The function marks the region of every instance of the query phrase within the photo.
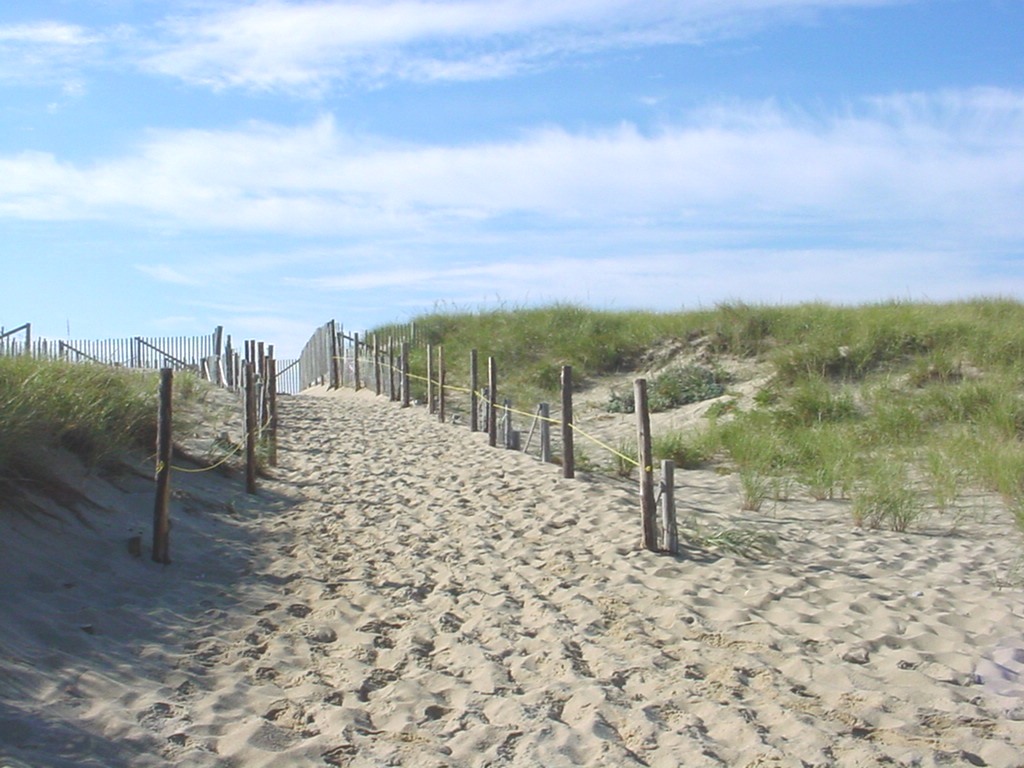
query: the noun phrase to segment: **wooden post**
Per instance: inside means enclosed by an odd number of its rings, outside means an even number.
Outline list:
[[[520,442],[520,433],[513,428],[512,411],[512,404],[509,398],[503,399],[504,425],[503,436],[504,448],[511,450],[519,450]]]
[[[445,411],[446,407],[445,398],[445,388],[446,372],[444,356],[444,349],[442,345],[438,350],[438,373],[439,381],[438,404],[438,418],[440,423],[444,423],[446,415]]]
[[[330,377],[328,386],[332,389],[337,389],[341,386],[340,371],[338,363],[338,341],[335,321],[331,320],[328,325],[328,333],[329,337],[327,341],[328,348],[327,352],[329,356],[328,367]]]
[[[374,372],[375,392],[376,396],[380,396],[382,392],[382,377],[380,352],[378,336],[374,333],[373,340],[373,356]]]
[[[256,444],[257,432],[255,380],[255,364],[248,360],[245,365],[245,400],[246,448],[246,493],[251,494],[256,494]]]
[[[172,403],[173,369],[163,368],[160,372],[160,382],[157,439],[156,492],[155,500],[152,557],[153,561],[165,565],[170,564],[169,547],[170,520],[169,513],[172,443]]]
[[[259,416],[260,424],[259,430],[262,437],[265,430],[269,430],[270,414],[271,408],[270,403],[271,393],[276,383],[273,380],[271,374],[271,363],[274,353],[274,345],[267,345],[265,355],[262,366],[263,370],[260,390],[261,395],[260,402],[261,407]]]
[[[658,548],[653,472],[652,445],[648,402],[647,381],[641,378],[634,381],[635,408],[637,415],[638,433],[640,490],[642,529],[642,544],[645,549],[656,552]]]
[[[470,353],[470,428],[471,432],[476,432],[479,428],[479,403],[478,390],[479,386],[478,371],[478,353],[476,349],[472,349]]]
[[[669,553],[675,555],[679,553],[679,547],[674,496],[674,471],[675,465],[672,460],[662,460],[661,499],[661,516],[663,536],[663,549]]]
[[[433,375],[433,357],[434,353],[432,344],[428,344],[426,348],[427,355],[426,366],[426,394],[428,414],[432,415],[435,413]]]
[[[540,458],[543,463],[551,463],[551,456],[550,405],[542,402],[539,406],[540,430]]]
[[[395,344],[392,337],[389,337],[388,346],[388,392],[390,401],[396,401],[400,398],[396,388]]]
[[[401,370],[402,408],[409,407],[410,403],[410,364],[409,360],[410,346],[409,342],[402,342],[401,353]]]
[[[495,447],[497,443],[497,371],[495,357],[488,357],[488,385],[487,422],[488,442],[491,447]]]
[[[360,374],[360,338],[358,333],[355,333],[353,337],[354,369],[354,387],[355,391],[359,391],[361,387]]]
[[[278,424],[277,405],[277,372],[276,359],[271,355],[267,361],[268,409],[268,465],[277,467],[277,428]]]
[[[570,479],[575,477],[574,440],[573,416],[572,381],[572,366],[563,366],[561,375],[562,395],[562,403],[561,407],[562,413],[563,476]]]
[[[216,359],[216,383],[222,387],[225,385],[224,377],[223,352],[223,326],[216,326],[213,335],[213,354]]]

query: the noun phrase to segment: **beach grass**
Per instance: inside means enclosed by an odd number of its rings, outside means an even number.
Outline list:
[[[698,354],[706,370],[717,370],[715,360],[748,360],[767,368],[771,378],[745,410],[728,394],[719,398],[729,407],[713,408],[702,427],[654,434],[654,453],[687,468],[714,462],[738,470],[746,490],[744,504],[755,507],[776,488],[798,485],[816,499],[851,499],[851,515],[858,524],[903,530],[923,518],[926,509],[949,510],[969,487],[1001,494],[1010,509],[1024,509],[1024,303],[1002,297],[947,303],[888,302],[857,306],[836,306],[820,303],[785,306],[728,303],[699,311],[671,313],[595,311],[564,303],[538,308],[435,312],[415,319],[423,340],[444,346],[453,378],[463,375],[470,348],[497,360],[503,392],[522,402],[550,400],[558,390],[561,366],[572,365],[577,389],[603,377],[637,370],[656,348],[668,345]],[[684,386],[678,372],[672,380],[676,390],[695,387],[692,368],[676,367],[691,374]],[[712,376],[706,396],[715,397],[719,379]],[[627,395],[612,402],[628,410]]]
[[[0,357],[0,477],[23,471],[39,459],[40,452],[51,449],[64,449],[78,456],[88,465],[95,465],[123,450],[143,445],[152,446],[155,442],[156,378],[149,374],[97,365],[35,360],[25,356]]]
[[[28,480],[36,482],[52,479],[49,467],[54,452],[63,451],[76,457],[89,469],[111,469],[131,454],[152,453],[155,446],[159,379],[157,373],[95,364],[33,359],[27,356],[0,356],[0,483],[13,487]],[[203,403],[212,386],[190,372],[178,371],[174,380],[175,430],[189,432],[197,419],[202,419]]]

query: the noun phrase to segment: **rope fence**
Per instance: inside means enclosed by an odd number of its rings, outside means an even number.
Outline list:
[[[497,364],[493,357],[487,358],[486,385],[482,385],[477,350],[470,354],[468,387],[448,382],[443,347],[427,344],[424,373],[410,371],[411,346],[418,342],[413,326],[403,330],[396,327],[384,341],[377,335],[346,334],[334,320],[317,329],[307,344],[299,361],[304,387],[319,385],[334,389],[350,386],[357,391],[371,387],[377,396],[385,396],[405,408],[422,403],[411,394],[414,384],[423,394],[424,406],[442,422],[459,424],[463,410],[456,414],[451,395],[459,395],[461,408],[468,409],[469,430],[486,432],[489,445],[528,453],[537,434],[540,463],[560,464],[565,478],[576,477],[576,441],[581,439],[613,457],[621,466],[638,470],[643,546],[652,551],[678,554],[679,549],[674,500],[674,463],[662,461],[657,487],[651,446],[650,415],[644,378],[634,381],[637,422],[637,455],[630,455],[578,426],[573,417],[572,366],[562,367],[560,412],[553,414],[550,404],[541,403],[531,412],[513,407],[509,400],[498,400]],[[513,428],[513,416],[528,420],[531,426],[524,442],[521,431]],[[560,455],[553,452],[552,433],[560,434]]]
[[[264,460],[270,467],[277,465],[277,366],[272,346],[264,348],[262,343],[250,341],[245,343],[245,358],[240,368],[243,398],[244,425],[242,441],[213,463],[198,467],[183,467],[172,463],[173,437],[172,401],[174,370],[170,368],[161,368],[155,467],[156,489],[154,509],[152,560],[165,565],[170,564],[170,489],[172,472],[199,474],[217,470],[244,451],[245,459],[245,492],[251,495],[257,493],[257,481],[260,465]]]

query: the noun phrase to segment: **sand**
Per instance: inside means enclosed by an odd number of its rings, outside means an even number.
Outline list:
[[[1024,541],[1007,510],[981,495],[915,533],[861,530],[851,525],[848,502],[794,498],[753,513],[740,511],[737,478],[708,471],[678,473],[677,501],[684,521],[705,531],[740,526],[776,536],[777,552],[758,558],[691,548],[676,558],[639,550],[639,515],[634,484],[595,475],[563,480],[560,469],[515,452],[488,448],[485,437],[368,394],[345,391],[283,398],[280,465],[255,498],[244,496],[239,478],[175,473],[170,567],[153,564],[148,557],[153,488],[145,472],[109,480],[65,470],[82,495],[48,507],[50,515],[0,511],[0,765],[19,761],[31,766],[730,766],[1024,766]],[[142,535],[142,557],[133,556],[127,539]]]

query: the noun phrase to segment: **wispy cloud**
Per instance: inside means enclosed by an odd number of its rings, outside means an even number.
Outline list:
[[[823,247],[800,249],[726,249],[640,254],[612,258],[570,257],[505,259],[493,263],[451,268],[437,262],[433,268],[360,271],[356,266],[346,273],[334,273],[295,281],[295,287],[341,297],[345,307],[395,292],[419,312],[436,303],[462,311],[499,304],[503,296],[522,303],[573,301],[609,308],[626,309],[637,307],[665,310],[706,306],[733,299],[772,303],[814,300],[848,303],[893,298],[943,300],[1024,291],[1024,277],[995,272],[989,260],[941,250],[901,250]]]
[[[90,218],[162,223],[193,230],[257,231],[287,234],[463,237],[548,226],[588,226],[604,232],[637,230],[734,233],[750,227],[784,236],[826,226],[835,234],[911,241],[921,237],[977,244],[1024,239],[1024,94],[1016,91],[983,89],[931,94],[889,95],[837,116],[788,112],[770,103],[710,109],[648,134],[629,124],[587,133],[541,128],[516,140],[452,146],[397,144],[342,132],[330,116],[301,127],[251,124],[237,130],[155,132],[127,155],[87,165],[71,164],[44,152],[0,156],[0,217],[46,219]]]
[[[165,264],[149,265],[136,265],[137,270],[158,282],[182,286],[198,286],[203,284],[201,280],[194,276],[186,273],[179,269]]]
[[[26,45],[55,46],[81,46],[96,43],[96,38],[80,26],[55,22],[39,22],[31,24],[0,25],[0,44],[5,45],[21,44]]]
[[[541,66],[565,56],[667,43],[695,43],[717,36],[742,34],[765,23],[787,23],[829,9],[887,5],[908,0],[701,0],[697,2],[610,0],[418,0],[286,3],[279,0],[263,0],[242,6],[182,15],[167,20],[156,51],[147,57],[144,65],[155,71],[218,88],[233,87],[319,91],[335,83],[374,83],[389,79],[434,80],[487,79]]]
[[[103,36],[80,26],[52,21],[42,21],[37,23],[0,25],[0,82],[37,83],[55,80],[75,80],[78,76],[82,65],[102,53]]]

